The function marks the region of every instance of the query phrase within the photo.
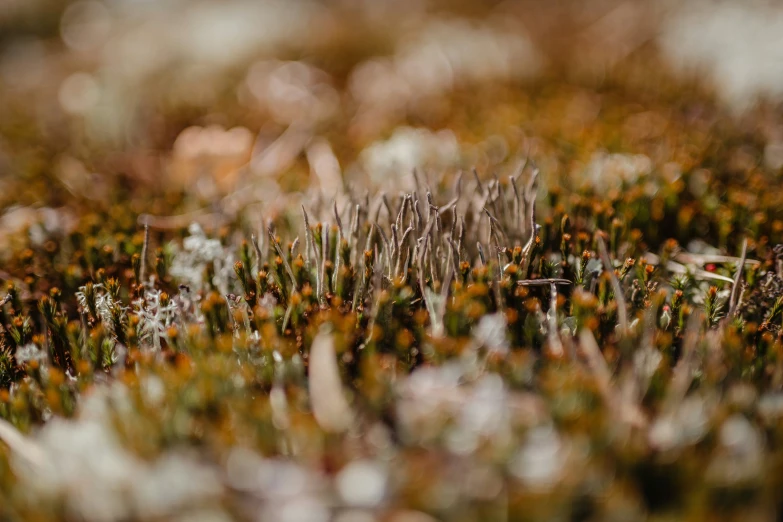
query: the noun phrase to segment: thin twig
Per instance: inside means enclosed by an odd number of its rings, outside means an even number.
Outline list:
[[[296,279],[292,269],[286,258],[287,257],[282,250],[276,239],[272,230],[271,225],[267,230],[269,238],[275,249],[278,255],[281,259],[283,263],[285,269],[291,280],[294,290],[298,290]]]
[[[144,229],[144,237],[141,255],[140,264],[139,279],[139,283],[145,283],[146,262],[149,240],[149,225],[145,222]]]
[[[563,346],[557,330],[557,303],[558,297],[557,286],[553,281],[550,285],[550,307],[548,316],[548,329],[549,349],[556,358],[562,357],[563,353]]]
[[[598,234],[597,239],[599,255],[606,271],[608,272],[616,301],[618,314],[618,322],[623,335],[627,335],[629,328],[626,303],[621,284],[615,273],[614,268],[610,259],[604,242],[602,237]]]
[[[743,273],[744,269],[748,242],[746,237],[743,241],[740,260],[737,267],[737,272],[735,276],[729,301],[729,311],[726,318],[732,317],[735,313],[738,302],[737,298],[738,294],[738,289],[742,280]]]
[[[251,234],[251,241],[253,245],[257,258],[257,271],[261,270],[263,259],[260,247],[258,241],[258,239],[255,234]]]
[[[569,285],[573,282],[567,279],[557,278],[543,278],[541,279],[529,279],[521,280],[517,281],[517,285],[522,286],[545,286],[553,284],[556,285]]]

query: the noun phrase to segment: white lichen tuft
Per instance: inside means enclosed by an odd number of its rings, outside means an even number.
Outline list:
[[[93,285],[94,293],[95,307],[99,318],[104,328],[109,332],[114,332],[114,322],[112,316],[112,311],[117,305],[109,292],[105,288],[103,284],[97,283]],[[88,310],[88,299],[86,295],[86,286],[80,286],[78,291],[75,294],[78,303],[82,310]],[[125,316],[126,311],[124,307],[120,307],[121,318]]]
[[[176,322],[179,312],[179,308],[176,301],[171,298],[165,305],[161,301],[161,291],[156,289],[146,289],[142,297],[134,301],[132,313],[140,318],[137,330],[138,336],[142,345],[150,346],[159,350],[161,346],[160,340],[167,338],[167,330]]]
[[[215,275],[212,283],[224,294],[228,293],[229,283],[232,272],[233,258],[232,253],[223,247],[218,239],[209,239],[198,224],[194,223],[188,227],[189,235],[183,242],[182,249],[176,251],[171,264],[170,274],[183,284],[190,286],[192,290],[197,292],[203,288],[206,269],[209,264],[213,265]]]
[[[18,347],[15,354],[16,361],[19,365],[23,365],[35,361],[42,365],[46,363],[48,359],[47,353],[34,343],[28,343],[28,344]]]

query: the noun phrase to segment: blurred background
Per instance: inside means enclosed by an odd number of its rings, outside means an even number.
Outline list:
[[[714,151],[716,134],[722,131],[719,148],[725,148],[727,131],[744,138],[743,149],[727,150],[727,164],[743,166],[751,156],[775,171],[783,165],[783,134],[777,102],[783,90],[783,12],[775,2],[486,1],[342,0],[189,1],[173,0],[3,0],[0,12],[0,245],[35,220],[50,228],[67,227],[97,211],[132,225],[139,214],[180,215],[211,205],[233,212],[253,203],[274,214],[280,195],[317,180],[325,191],[344,180],[354,187],[406,189],[412,168],[478,167],[481,173],[520,152],[536,157],[550,174],[574,175],[573,183],[593,182],[585,172],[607,152],[631,152],[673,176],[698,164],[706,150]],[[730,131],[716,129],[725,116],[734,120]]]

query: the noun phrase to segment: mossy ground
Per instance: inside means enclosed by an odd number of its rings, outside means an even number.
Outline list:
[[[342,31],[356,21],[349,20],[309,47],[279,50],[279,57],[304,61],[326,72],[340,99],[336,110],[318,121],[283,125],[269,108],[249,110],[235,94],[246,63],[224,73],[206,106],[178,100],[165,75],[144,89],[134,138],[118,143],[96,135],[81,118],[38,114],[39,93],[0,88],[2,156],[0,303],[0,518],[11,520],[190,520],[198,514],[212,520],[574,520],[773,520],[783,512],[783,246],[783,195],[779,171],[763,161],[771,130],[781,123],[780,107],[767,102],[740,116],[723,107],[705,81],[674,75],[650,43],[600,73],[573,73],[568,40],[552,46],[542,69],[532,78],[471,79],[378,116],[359,104],[348,80],[359,63],[395,49],[395,39],[382,31]],[[361,153],[402,126],[450,131],[460,151],[452,161],[374,177]],[[273,140],[294,152],[270,169],[256,161]],[[236,126],[260,135],[255,149],[233,150]],[[183,129],[195,125],[209,137],[183,156]],[[484,17],[484,8],[454,7],[449,16]],[[324,159],[342,164],[341,183],[331,183]],[[52,31],[44,19],[31,33]]]

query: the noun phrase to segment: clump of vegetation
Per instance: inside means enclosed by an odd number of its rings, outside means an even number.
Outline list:
[[[66,506],[66,516],[96,517],[93,505],[81,505],[67,479],[52,478],[72,464],[112,458],[109,470],[84,471],[97,496],[104,479],[118,514],[140,518],[219,505],[242,518],[247,503],[283,510],[289,501],[265,489],[273,486],[248,476],[246,457],[275,475],[284,461],[312,480],[334,481],[310,492],[323,510],[370,509],[382,514],[412,508],[442,519],[488,519],[565,516],[581,519],[679,512],[692,516],[777,508],[770,488],[776,483],[782,375],[779,249],[748,233],[737,256],[689,251],[674,239],[645,243],[646,232],[658,225],[638,218],[640,205],[683,207],[683,184],[663,185],[651,174],[635,183],[658,183],[654,197],[625,188],[612,199],[543,188],[538,166],[523,159],[507,178],[445,173],[430,180],[419,174],[413,192],[369,197],[341,193],[339,202],[319,200],[271,221],[246,238],[240,228],[213,239],[194,223],[183,240],[151,245],[162,235],[148,226],[132,236],[117,236],[101,246],[94,237],[75,233],[56,246],[24,250],[13,265],[25,278],[10,278],[2,300],[1,417],[8,462],[3,489],[15,513],[46,518]],[[169,496],[157,513],[152,499],[139,500],[137,477],[159,475],[160,456],[181,448],[198,448],[202,462],[183,460],[172,472],[202,473],[195,489]],[[84,441],[62,445],[69,423],[50,419],[74,416]],[[468,488],[459,497],[440,498],[437,488]],[[61,277],[57,287],[37,275],[43,272]],[[445,474],[456,465],[466,476]]]
[[[702,82],[673,78],[652,49],[640,48],[596,77],[569,71],[573,64],[553,50],[535,80],[520,80],[501,59],[497,76],[485,81],[453,66],[424,93],[397,85],[384,107],[371,80],[411,79],[419,69],[400,65],[439,54],[402,46],[394,61],[373,61],[396,48],[395,35],[381,30],[349,31],[358,15],[347,8],[327,24],[329,30],[286,51],[297,60],[260,64],[242,82],[227,72],[190,99],[169,86],[166,73],[134,93],[149,114],[137,110],[134,139],[122,146],[89,132],[88,115],[69,118],[40,108],[41,94],[0,84],[0,168],[13,174],[0,179],[0,520],[257,520],[284,521],[771,520],[783,512],[783,211],[779,166],[760,160],[779,139],[780,108],[764,103],[743,118],[725,112]],[[280,68],[282,80],[309,80],[295,87],[306,105],[249,104],[251,80]],[[529,49],[510,31],[441,22],[439,13],[425,26],[454,39],[468,28],[490,48],[506,41],[527,61]],[[97,82],[77,73],[67,107],[88,111],[77,87]],[[479,4],[455,7],[453,16],[483,17]],[[55,31],[59,12],[35,32]],[[79,31],[83,18],[65,19]],[[86,39],[76,55],[89,56]]]

